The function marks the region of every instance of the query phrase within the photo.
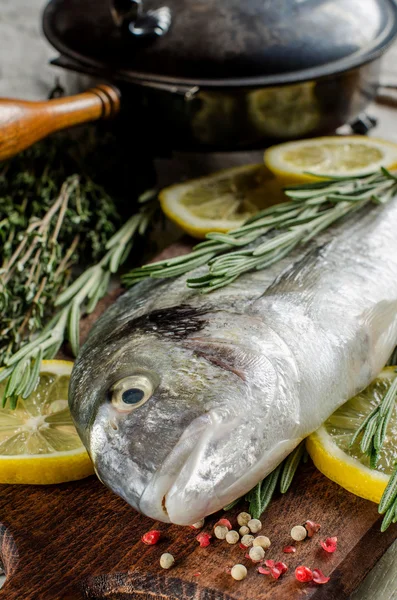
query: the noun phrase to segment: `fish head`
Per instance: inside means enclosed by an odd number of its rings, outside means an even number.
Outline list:
[[[173,335],[159,335],[158,331],[135,330],[116,332],[104,341],[95,336],[89,340],[76,362],[70,384],[70,407],[78,432],[88,450],[100,480],[135,508],[147,516],[167,522],[188,525],[221,508],[253,487],[263,476],[261,469],[264,447],[263,427],[250,380],[254,379],[262,398],[268,397],[268,406],[272,404],[277,382],[273,364],[261,361],[256,367],[242,348],[223,341],[197,337],[191,331],[188,337],[174,331]],[[266,412],[265,401],[261,410]]]

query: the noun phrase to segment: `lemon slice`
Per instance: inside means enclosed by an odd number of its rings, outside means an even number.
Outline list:
[[[376,407],[384,396],[393,380],[397,376],[396,367],[389,367],[384,369],[376,380],[365,390],[350,400],[341,407],[315,432],[307,438],[307,449],[316,467],[326,476],[354,494],[369,500],[379,503],[390,476],[394,468],[394,464],[397,458],[397,415],[395,410],[388,425],[387,435],[379,459],[376,470],[370,468],[368,455],[363,455],[360,449],[360,439],[350,446],[354,434],[367,415]]]
[[[290,182],[310,181],[316,178],[306,172],[323,175],[354,176],[366,174],[377,170],[382,166],[390,169],[397,168],[397,144],[383,140],[360,136],[334,136],[332,137],[322,137],[285,143],[274,146],[265,151],[264,158],[266,166],[276,175]]]
[[[80,479],[93,473],[92,464],[73,424],[68,406],[68,386],[73,363],[67,361],[51,360],[42,362],[39,383],[35,391],[25,400],[19,398],[15,410],[7,407],[0,409],[0,483],[41,484],[52,484]],[[4,392],[6,382],[1,382],[0,387],[0,395]]]
[[[284,182],[275,177],[263,164],[230,168],[198,179],[192,180],[163,189],[159,196],[161,206],[164,213],[185,231],[194,237],[203,238],[209,232],[225,232],[238,227],[259,210],[272,204],[285,200],[282,190]]]

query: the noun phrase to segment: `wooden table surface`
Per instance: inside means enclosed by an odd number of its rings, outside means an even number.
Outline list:
[[[56,55],[42,37],[40,27],[40,12],[46,0],[1,0],[0,19],[0,36],[2,52],[0,54],[0,96],[12,96],[30,99],[41,99],[47,96],[50,89],[54,86],[55,78],[59,77],[62,83],[70,91],[74,91],[81,83],[81,78],[61,72],[47,65],[47,60]],[[397,600],[397,540],[390,548],[350,600]],[[378,126],[370,134],[397,142],[397,93],[385,103],[372,105],[369,109],[370,114],[379,118]],[[382,77],[383,84],[397,84],[397,44],[385,56]],[[215,168],[246,161],[246,155],[241,154],[232,156],[213,155],[211,166]],[[250,155],[249,162],[255,161],[258,157]],[[371,552],[370,546],[367,552]]]

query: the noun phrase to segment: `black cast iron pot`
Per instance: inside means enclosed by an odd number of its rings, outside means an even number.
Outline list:
[[[397,35],[397,7],[393,0],[232,0],[111,0],[52,0],[44,10],[43,25],[45,36],[61,54],[53,63],[108,81],[121,91],[122,106],[135,130],[158,146],[178,150],[237,150],[264,146],[270,141],[312,136],[334,131],[337,127],[354,119],[377,95],[381,56]],[[103,109],[94,110],[84,119],[80,108],[79,121],[91,120],[117,112],[118,106],[109,86],[96,92]],[[52,129],[72,125],[72,118],[78,109],[77,96],[69,101],[69,123],[52,123]]]

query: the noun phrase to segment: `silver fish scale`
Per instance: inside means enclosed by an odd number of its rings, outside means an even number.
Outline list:
[[[304,427],[301,432],[304,436],[323,422],[336,407],[362,389],[375,377],[386,362],[397,340],[397,205],[395,200],[391,205],[371,212],[344,230],[324,247],[306,256],[303,260],[292,266],[277,279],[259,300],[255,301],[250,309],[256,314],[264,315],[269,324],[286,341],[296,358],[301,381],[301,396],[318,398],[318,410],[315,402],[302,402],[302,424],[310,423],[309,427]]]

